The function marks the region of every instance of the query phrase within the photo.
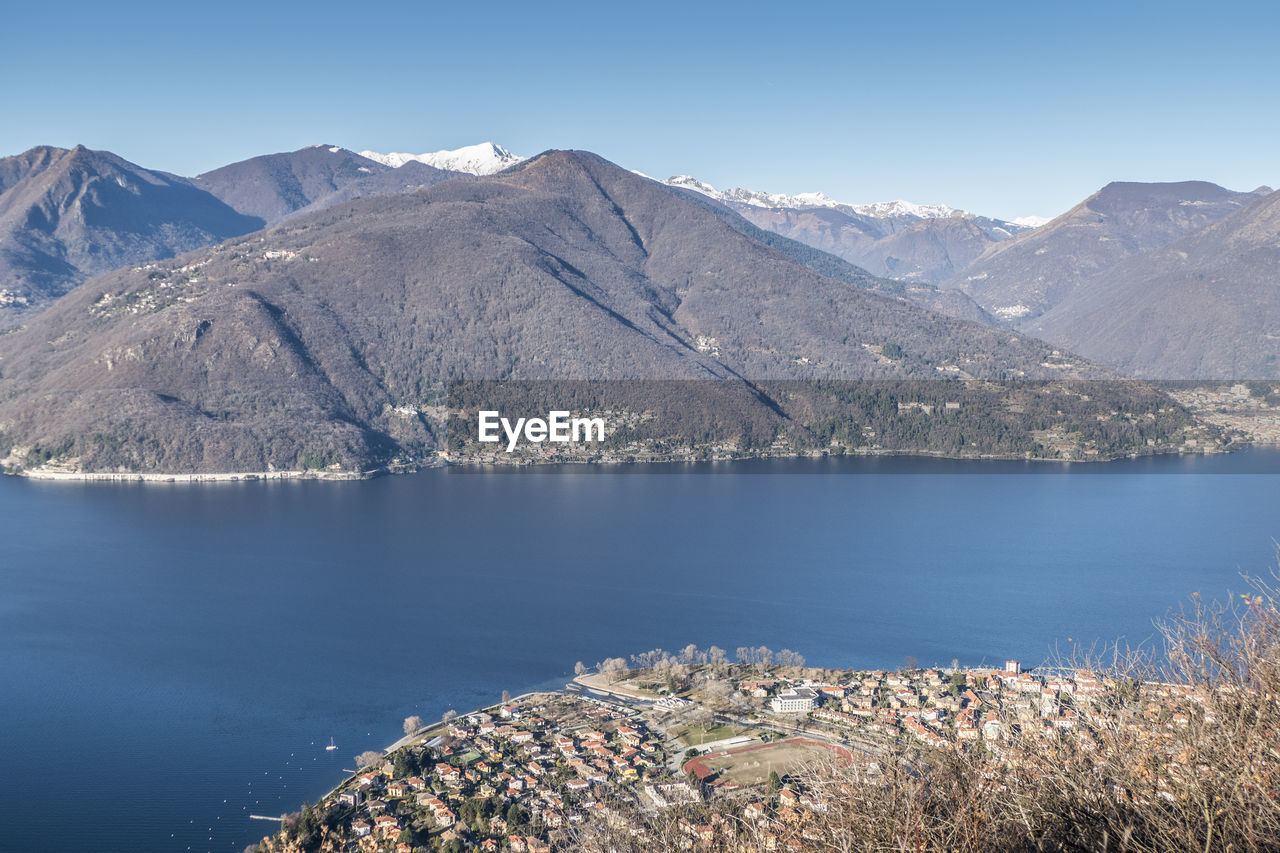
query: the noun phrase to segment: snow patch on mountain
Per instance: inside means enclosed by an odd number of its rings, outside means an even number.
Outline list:
[[[666,181],[668,185],[690,189],[721,201],[774,209],[785,208],[797,209],[828,208],[840,209],[875,218],[911,217],[918,219],[945,218],[958,215],[965,216],[967,212],[944,205],[924,205],[901,200],[863,204],[852,204],[835,200],[820,192],[811,192],[796,194],[784,194],[738,188],[722,191],[689,175],[672,176]]]
[[[366,158],[396,168],[413,161],[420,162],[441,169],[479,175],[490,175],[526,160],[491,142],[477,144],[456,149],[416,154],[394,152],[385,154],[367,150],[359,153]]]
[[[1035,216],[1033,215],[1020,217],[1010,220],[1013,224],[1023,226],[1027,228],[1037,228],[1052,220],[1050,217]]]

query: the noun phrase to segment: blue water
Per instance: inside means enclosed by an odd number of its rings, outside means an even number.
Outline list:
[[[0,849],[63,851],[237,851],[274,828],[247,815],[277,815],[330,789],[358,752],[394,741],[405,715],[469,709],[533,687],[563,684],[575,662],[687,644],[792,648],[819,666],[898,666],[908,654],[925,663],[1038,662],[1097,640],[1149,640],[1153,621],[1196,591],[1213,598],[1244,588],[1238,572],[1269,573],[1280,528],[1280,452],[1257,450],[1218,459],[1178,458],[1074,467],[898,459],[777,462],[716,466],[502,472],[446,471],[352,483],[273,483],[160,486],[48,483],[0,478],[0,791]]]

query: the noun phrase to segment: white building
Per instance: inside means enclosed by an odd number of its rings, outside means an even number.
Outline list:
[[[789,689],[770,700],[770,709],[775,713],[805,713],[813,710],[817,706],[818,694],[813,689],[806,687]]]

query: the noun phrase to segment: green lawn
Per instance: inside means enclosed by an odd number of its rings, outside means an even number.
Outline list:
[[[704,733],[700,726],[676,728],[673,733],[680,740],[688,746],[696,746],[715,741],[739,736],[751,733],[750,730],[734,726],[719,725],[708,730]]]

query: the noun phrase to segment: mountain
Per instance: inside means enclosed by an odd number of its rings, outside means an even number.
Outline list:
[[[366,175],[356,180],[345,183],[339,188],[314,200],[283,218],[283,221],[325,209],[354,199],[372,196],[413,192],[447,180],[458,179],[467,179],[472,176],[459,172],[442,170],[420,162],[409,162],[402,166]]]
[[[1068,298],[1084,282],[1123,261],[1161,247],[1224,218],[1258,200],[1256,193],[1234,192],[1208,182],[1192,181],[1176,183],[1111,183],[1049,223],[1004,242],[997,243],[945,284],[963,290],[995,316],[1020,324],[1028,323]]]
[[[942,205],[922,205],[899,200],[857,206],[836,201],[819,192],[790,195],[740,189],[722,191],[689,176],[674,176],[666,182],[671,185],[696,191],[725,203],[755,225],[837,256],[880,276],[927,284],[945,282],[993,245],[1028,229],[1022,225],[976,215]]]
[[[260,228],[263,220],[237,212],[187,179],[143,168],[109,152],[93,151],[80,146],[70,150],[44,146],[0,160],[0,325],[10,325],[40,309],[87,278],[122,266],[167,257]]]
[[[944,218],[962,212],[944,205],[923,205],[901,200],[860,205],[855,205],[837,201],[820,192],[785,194],[739,188],[722,191],[687,174],[666,179],[668,185],[691,189],[722,201],[772,209],[802,209],[821,208],[844,209],[852,213],[879,219],[905,217],[915,220],[930,218]]]
[[[1164,379],[1236,378],[1280,378],[1280,192],[1273,192],[1171,243],[1100,268],[1082,281],[1043,315],[1021,325],[1026,331],[1114,366],[1129,375]],[[1203,206],[1215,213],[1239,200],[1209,190],[1210,202]]]
[[[820,274],[888,296],[904,300],[956,318],[993,325],[997,322],[968,296],[957,290],[942,290],[923,282],[906,282],[877,276],[836,256],[796,240],[754,225],[728,205],[705,194],[668,183],[679,193],[712,211],[728,225],[754,240],[776,249]]]
[[[397,153],[383,154],[372,151],[362,151],[361,156],[387,166],[397,168],[411,162],[418,162],[446,171],[461,172],[476,175],[491,175],[524,161],[524,159],[491,142],[485,142],[452,150],[444,150],[420,154]]]
[[[262,219],[268,224],[275,224],[302,210],[317,210],[358,197],[408,191],[429,185],[457,175],[415,162],[411,168],[398,170],[337,146],[314,145],[295,151],[260,156],[228,165],[196,177],[193,183],[214,195],[239,212]]]
[[[0,449],[16,465],[52,460],[98,471],[248,471],[337,465],[348,471],[405,459],[421,462],[440,447],[439,408],[452,382],[477,379],[716,380],[717,391],[793,436],[806,429],[755,384],[767,380],[866,378],[935,380],[940,377],[1075,377],[1106,374],[1011,332],[954,319],[817,273],[786,254],[750,238],[701,204],[586,152],[547,152],[497,176],[446,181],[417,192],[362,198],[144,270],[120,269],[80,286],[20,331],[0,337]],[[868,405],[883,413],[896,411],[892,397],[876,392]],[[1055,393],[1059,414],[1077,395]],[[964,444],[964,435],[950,426],[951,440]]]

